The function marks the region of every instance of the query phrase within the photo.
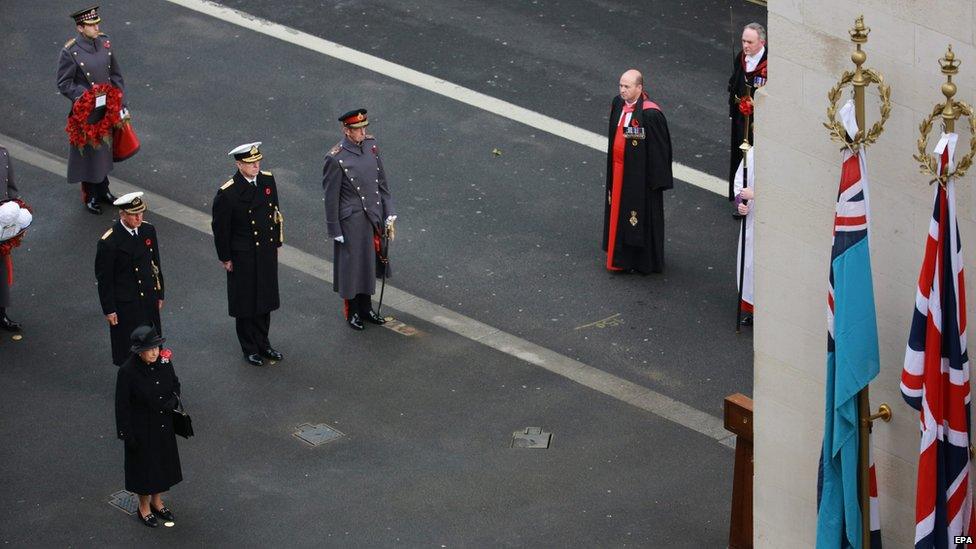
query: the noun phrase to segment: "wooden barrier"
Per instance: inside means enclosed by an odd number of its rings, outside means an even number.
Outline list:
[[[729,534],[729,549],[753,548],[753,401],[744,395],[737,393],[724,398],[724,428],[737,436],[736,441],[730,523]]]

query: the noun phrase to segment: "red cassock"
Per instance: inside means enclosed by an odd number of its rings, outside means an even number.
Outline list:
[[[607,165],[607,187],[602,248],[607,252],[606,267],[612,271],[632,270],[643,273],[662,272],[664,265],[664,228],[663,191],[673,187],[671,164],[671,142],[666,120],[659,107],[645,96],[630,106],[618,96],[613,101],[610,114]]]

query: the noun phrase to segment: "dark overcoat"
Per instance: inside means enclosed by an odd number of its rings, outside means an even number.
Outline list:
[[[327,232],[331,240],[342,235],[344,243],[334,242],[334,281],[333,288],[344,299],[352,299],[358,294],[373,295],[375,291],[377,273],[374,234],[383,230],[386,218],[395,214],[395,209],[376,141],[372,136],[367,136],[360,146],[345,138],[330,150],[325,159],[322,182],[325,198]],[[392,274],[387,264],[387,279]]]
[[[733,60],[733,71],[728,83],[729,101],[729,114],[731,121],[730,157],[729,174],[729,192],[728,197],[730,201],[734,199],[734,179],[738,166],[742,159],[742,152],[739,148],[743,141],[746,129],[745,118],[738,109],[738,98],[744,97],[749,90],[750,86],[754,86],[756,76],[765,68],[768,52],[768,44],[761,58],[754,71],[746,73],[744,63],[744,53],[740,50]],[[749,142],[753,144],[753,123],[749,123]],[[754,115],[750,118],[754,120]]]
[[[115,400],[117,437],[125,441],[125,490],[144,495],[165,492],[182,480],[181,466],[172,419],[172,411],[176,404],[174,395],[180,394],[180,383],[170,360],[161,357],[151,364],[147,364],[134,352],[118,370]]]
[[[161,266],[159,246],[155,226],[145,221],[138,229],[138,235],[133,236],[123,227],[120,220],[116,219],[114,226],[104,233],[98,243],[95,261],[95,272],[98,292],[103,314],[117,313],[119,322],[110,328],[113,364],[120,366],[129,356],[130,336],[133,330],[140,325],[149,324],[154,326],[158,334],[162,335],[158,301],[164,299],[165,284]]]
[[[72,103],[95,84],[110,83],[124,92],[124,83],[112,42],[107,35],[102,34],[94,39],[89,39],[80,34],[75,38],[70,39],[63,47],[60,53],[57,72],[57,85],[60,93],[69,99]],[[71,183],[87,182],[100,183],[107,177],[113,166],[111,141],[98,147],[86,146],[80,152],[77,147],[69,144],[69,151],[67,181]],[[97,116],[104,113],[92,113]]]
[[[637,108],[632,115],[630,125],[635,128],[644,128],[645,139],[625,141],[623,178],[616,232],[617,244],[614,251],[613,264],[624,269],[632,269],[643,273],[662,272],[664,264],[664,224],[663,191],[673,188],[671,140],[665,116],[658,108]],[[624,103],[620,96],[616,96],[612,102],[609,120],[605,210],[602,246],[604,251],[608,249],[611,212],[610,197],[612,193],[614,140]]]
[[[271,172],[260,171],[256,179],[256,184],[250,184],[239,171],[219,189],[213,203],[212,230],[219,261],[233,261],[233,271],[227,273],[227,285],[229,316],[243,318],[265,314],[279,308],[278,267],[277,249],[282,245],[279,205],[275,180]]]
[[[19,198],[18,190],[15,183],[14,174],[8,151],[4,147],[0,147],[0,202],[11,199]],[[0,308],[8,307],[10,298],[6,262],[0,255]]]

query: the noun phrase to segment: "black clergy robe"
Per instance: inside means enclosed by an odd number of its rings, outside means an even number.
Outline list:
[[[729,102],[729,114],[731,121],[730,159],[729,172],[729,191],[728,198],[731,202],[734,198],[733,189],[735,185],[734,180],[737,169],[742,159],[742,152],[739,148],[743,141],[746,129],[745,118],[738,110],[739,98],[746,96],[750,87],[755,87],[755,77],[762,75],[765,79],[767,63],[768,47],[767,45],[759,62],[753,71],[747,73],[744,53],[740,50],[733,60],[733,73],[728,82]],[[749,142],[753,143],[753,123],[755,115],[750,116]]]
[[[638,100],[630,117],[622,117],[626,108],[621,96],[616,96],[612,103],[609,122],[605,207],[602,249],[607,252],[607,269],[613,271],[662,272],[664,265],[664,222],[663,191],[673,188],[671,140],[665,116],[655,104],[648,100],[646,94]]]

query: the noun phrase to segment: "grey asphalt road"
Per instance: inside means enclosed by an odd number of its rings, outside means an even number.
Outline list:
[[[17,164],[25,193],[38,210],[36,226],[17,256],[14,317],[28,325],[24,341],[0,340],[0,385],[15,393],[0,403],[4,493],[0,507],[15,510],[0,526],[3,541],[42,544],[101,543],[136,541],[261,545],[284,539],[295,545],[718,546],[724,544],[732,453],[712,440],[416,319],[404,319],[423,331],[409,338],[383,329],[354,334],[339,319],[339,299],[319,281],[283,268],[283,307],[273,322],[274,343],[289,357],[271,370],[248,370],[239,357],[220,275],[208,237],[167,220],[158,220],[169,290],[164,322],[201,434],[183,446],[187,479],[172,496],[188,519],[156,538],[140,531],[103,500],[121,485],[121,450],[112,437],[111,395],[114,373],[91,275],[94,243],[110,222],[81,211],[76,189],[51,174]],[[115,169],[117,176],[196,209],[208,211],[215,189],[233,173],[225,152],[241,142],[264,140],[265,166],[277,175],[290,245],[328,259],[320,186],[321,157],[339,138],[334,116],[357,105],[369,108],[401,214],[393,283],[407,291],[718,416],[725,394],[751,391],[751,335],[733,335],[735,227],[724,198],[680,182],[667,199],[668,271],[662,276],[612,276],[603,271],[599,242],[605,157],[600,153],[403,83],[163,2],[103,2],[102,17],[119,55],[143,151]],[[649,26],[620,22],[619,2],[464,3],[446,0],[435,3],[349,2],[241,2],[229,4],[601,133],[614,81],[621,68],[663,56],[649,71],[671,122],[678,160],[721,176],[726,152],[724,108],[728,15],[720,3],[652,2],[638,10]],[[63,130],[67,101],[55,92],[54,67],[58,49],[73,31],[63,3],[15,1],[0,6],[4,70],[19,77],[0,82],[0,132],[62,157],[68,152]],[[290,436],[295,424],[328,421],[349,436],[326,447],[309,450]],[[539,424],[556,433],[551,450],[519,451],[506,448],[513,429]],[[612,64],[594,53],[594,43],[619,56]],[[601,329],[591,324],[614,314],[622,323]],[[668,36],[649,45],[621,37]]]

